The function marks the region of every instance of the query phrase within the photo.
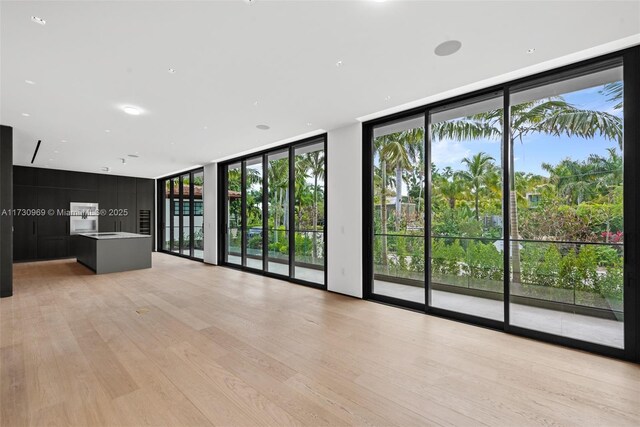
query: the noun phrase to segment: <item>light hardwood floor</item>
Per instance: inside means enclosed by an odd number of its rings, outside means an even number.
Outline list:
[[[113,426],[164,425],[276,425],[467,425],[576,425],[638,425],[640,420],[640,366],[408,311],[232,270],[206,265],[166,255],[154,254],[154,269],[97,276],[73,261],[41,262],[15,265],[15,296],[0,300],[1,426],[45,425]]]

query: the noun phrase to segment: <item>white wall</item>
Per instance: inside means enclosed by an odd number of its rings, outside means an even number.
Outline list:
[[[362,285],[363,281],[362,268],[362,147],[362,127],[359,122],[352,125],[328,132],[327,165],[327,222],[328,280],[327,284],[329,290],[362,298]]]
[[[218,232],[217,219],[217,175],[218,163],[212,163],[204,166],[204,192],[203,196],[204,200],[204,262],[211,264],[218,264],[217,243]]]

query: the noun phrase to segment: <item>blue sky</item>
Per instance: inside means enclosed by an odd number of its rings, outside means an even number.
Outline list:
[[[618,149],[618,142],[599,137],[591,139],[546,136],[542,135],[529,135],[521,142],[516,142],[514,149],[516,162],[515,166],[517,171],[548,175],[541,167],[542,162],[556,164],[567,157],[573,160],[584,160],[591,154],[607,156],[607,148],[614,147]],[[455,169],[461,169],[461,159],[482,151],[488,154],[496,159],[496,163],[500,163],[501,149],[499,141],[477,140],[463,143],[444,141],[435,144],[432,148],[433,159],[439,169],[449,166]],[[607,96],[600,93],[602,86],[598,86],[563,95],[564,99],[578,108],[605,111],[615,114],[620,115],[622,110],[613,111],[614,102],[607,102]]]

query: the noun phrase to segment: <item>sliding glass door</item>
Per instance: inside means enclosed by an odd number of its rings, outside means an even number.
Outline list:
[[[430,229],[429,250],[430,256],[429,305],[435,308],[502,321],[504,317],[504,262],[503,197],[502,186],[503,178],[502,155],[503,100],[501,93],[444,106],[430,111],[429,118],[430,140],[429,149],[431,185],[429,191]]]
[[[424,114],[376,126],[373,131],[373,202],[371,206],[373,217],[373,293],[412,303],[425,304],[425,290],[425,181]]]
[[[226,188],[224,189],[225,201],[225,222],[224,239],[225,245],[224,249],[225,262],[231,264],[238,265],[242,265],[242,249],[243,223],[243,211],[242,168],[242,163],[234,163],[226,166],[225,177]]]
[[[624,231],[623,70],[619,64],[587,70],[577,76],[549,82],[535,82],[524,87],[512,90],[510,98],[512,171],[510,183],[511,208],[509,214],[511,245],[510,324],[519,327],[617,348],[624,348]]]
[[[640,136],[640,74],[629,70],[629,64],[640,69],[640,48],[478,92],[365,124],[364,196],[369,209],[365,213],[365,297],[614,356],[640,359],[637,321],[640,317],[640,299],[633,278],[640,263],[636,243],[629,239],[640,226],[627,218],[639,204],[640,172],[635,163],[639,156],[636,146]]]
[[[266,234],[267,238],[267,254],[268,259],[267,272],[284,276],[289,276],[289,213],[289,150],[284,150],[267,155],[267,172],[266,176],[268,191],[268,213]]]
[[[203,170],[199,169],[159,180],[159,193],[161,209],[159,211],[162,216],[159,222],[161,241],[160,247],[162,251],[172,253],[186,257],[201,260],[204,256],[204,231],[203,222],[204,214],[203,197],[204,175]]]
[[[243,265],[252,269],[263,270],[263,173],[262,156],[249,159],[244,162],[245,167],[244,180],[244,189],[243,194],[246,195],[244,201],[245,205],[243,219],[244,217],[246,222],[243,228],[245,230],[244,245],[244,252]]]
[[[294,152],[294,170],[293,179],[295,184],[294,191],[294,216],[293,221],[295,225],[293,260],[293,277],[302,280],[320,285],[324,285],[325,256],[324,233],[325,205],[325,143],[322,141],[317,143],[295,147]]]
[[[326,264],[325,216],[326,196],[326,141],[324,137],[315,137],[310,139],[248,157],[235,160],[221,165],[221,193],[225,195],[224,208],[220,213],[224,218],[221,230],[225,237],[225,243],[221,249],[221,263],[271,275],[288,278],[295,282],[324,287]]]

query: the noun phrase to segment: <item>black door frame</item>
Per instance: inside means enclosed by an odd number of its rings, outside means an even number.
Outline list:
[[[182,172],[157,179],[157,196],[158,214],[160,219],[157,223],[157,251],[177,256],[184,258],[203,262],[203,258],[196,257],[194,253],[195,241],[194,243],[195,227],[195,212],[194,175],[200,173],[204,177],[204,168],[201,167]],[[189,210],[187,215],[189,220],[189,230],[190,242],[188,254],[182,254],[184,221],[184,203],[186,200],[189,204]],[[178,252],[173,252],[171,249],[176,239],[174,228],[175,206],[176,200],[178,204],[180,237],[179,235],[177,239],[178,243]],[[167,221],[164,202],[168,199],[170,201],[169,218],[169,249],[164,249],[164,243]],[[184,197],[184,187],[182,179],[184,175],[189,175],[189,194],[187,198]],[[174,196],[174,179],[178,178],[179,194],[177,200]],[[165,197],[167,180],[169,183],[169,198]]]
[[[640,45],[479,90],[365,122],[363,126],[363,206],[363,298],[423,312],[433,315],[491,328],[513,334],[626,360],[640,362],[640,291],[637,286],[640,273],[640,221],[633,222],[634,215],[640,208],[640,169],[636,166],[640,158],[640,65]],[[430,271],[430,212],[425,209],[425,304],[407,301],[373,293],[373,213],[371,207],[373,203],[373,130],[375,126],[423,114],[425,119],[425,129],[428,129],[430,113],[433,109],[502,91],[504,101],[503,158],[508,159],[510,147],[508,141],[510,133],[509,100],[511,89],[534,83],[544,84],[603,63],[619,60],[623,63],[624,83],[624,143],[624,164],[623,177],[624,208],[624,306],[625,320],[624,325],[625,343],[624,350],[511,325],[509,321],[510,274],[504,274],[504,322],[432,307],[429,303]],[[503,162],[503,211],[504,263],[509,269],[510,257],[507,231],[510,227],[508,211],[509,203],[509,162]],[[431,200],[430,147],[430,133],[425,131],[425,195]]]
[[[283,280],[302,285],[326,290],[328,274],[327,204],[328,194],[328,165],[327,134],[325,133],[282,145],[221,162],[218,167],[218,236],[218,265],[236,269],[264,276]],[[288,202],[289,212],[289,256],[288,260],[289,272],[288,276],[270,272],[265,268],[261,270],[248,267],[241,261],[241,265],[233,264],[226,261],[227,233],[228,225],[227,210],[227,168],[231,165],[239,163],[243,164],[242,171],[242,188],[245,189],[245,160],[262,157],[263,173],[262,201],[264,206],[268,206],[268,155],[288,151],[289,171],[289,198]],[[324,148],[325,174],[324,183],[325,187],[324,196],[325,213],[324,218],[324,284],[319,284],[299,279],[294,277],[295,250],[295,203],[291,202],[295,200],[295,149],[311,145],[322,143]],[[268,226],[268,214],[263,211],[263,268],[268,262],[268,233]],[[243,224],[245,224],[246,200],[245,192],[242,193]],[[242,258],[244,261],[245,242],[242,242]],[[247,233],[243,232],[243,236]]]

